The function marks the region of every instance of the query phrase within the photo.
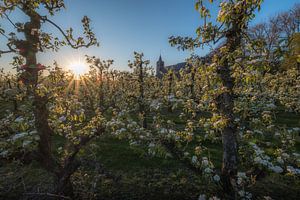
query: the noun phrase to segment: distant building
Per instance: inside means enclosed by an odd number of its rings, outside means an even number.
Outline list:
[[[180,69],[184,68],[186,66],[186,62],[178,63],[174,65],[166,66],[164,65],[164,61],[163,61],[161,56],[160,55],[159,59],[156,64],[156,75],[158,78],[162,78],[164,74],[168,72],[170,70],[172,70],[176,72],[180,71]]]
[[[168,72],[169,70],[173,70],[175,72],[179,72],[179,71],[187,66],[187,62],[184,62],[178,63],[174,65],[165,66],[164,62],[162,59],[161,54],[159,58],[159,59],[156,64],[156,77],[161,78],[162,78],[164,74]],[[208,54],[206,56],[198,58],[199,59],[203,62],[202,63],[210,64],[213,56],[220,51],[218,50],[224,45],[221,45],[219,46]]]

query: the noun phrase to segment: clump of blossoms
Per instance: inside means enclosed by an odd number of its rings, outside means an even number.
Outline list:
[[[300,156],[296,152],[291,155],[282,151],[279,148],[276,152],[277,156],[276,158],[272,160],[272,158],[266,155],[264,151],[255,144],[254,143],[250,143],[254,151],[254,163],[255,163],[268,169],[276,173],[281,173],[286,172],[293,175],[299,175],[300,173],[300,169],[296,167],[289,165],[289,160],[294,161],[298,166]],[[274,165],[273,163],[277,163],[279,165]]]
[[[252,199],[252,194],[249,192],[245,191],[246,187],[250,184],[250,180],[249,177],[247,177],[245,172],[239,172],[237,173],[236,184],[237,188],[238,192],[237,192],[240,198],[243,199],[248,200]]]
[[[254,151],[254,160],[253,158],[254,163],[255,163],[264,167],[276,173],[282,173],[283,171],[283,169],[279,166],[275,165],[271,162],[271,158],[269,156],[265,155],[265,152],[255,144],[254,143],[250,143],[250,147],[251,145]]]
[[[155,152],[151,150],[157,145],[154,145],[152,135],[150,131],[144,128],[130,116],[130,111],[129,109],[125,109],[121,111],[117,111],[115,108],[112,113],[112,118],[107,121],[106,125],[108,132],[120,139],[124,139],[125,138],[129,140],[129,144],[133,146],[144,144],[148,147],[148,153],[153,155],[154,153]]]
[[[24,155],[29,152],[33,151],[37,144],[37,141],[39,141],[39,136],[35,128],[34,119],[33,114],[30,112],[23,116],[19,115],[18,116],[12,113],[8,112],[6,116],[0,120],[0,156],[3,158],[8,158],[16,156]]]

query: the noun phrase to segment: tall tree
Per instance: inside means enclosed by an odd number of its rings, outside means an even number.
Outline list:
[[[0,54],[13,53],[17,55],[14,59],[25,60],[25,64],[17,68],[21,71],[20,78],[27,87],[28,95],[33,97],[33,111],[35,119],[35,125],[40,138],[38,145],[37,159],[46,170],[55,174],[58,178],[56,189],[58,194],[66,193],[69,195],[72,191],[69,183],[69,179],[73,172],[77,169],[78,165],[75,161],[75,157],[79,150],[81,145],[85,144],[89,138],[83,139],[81,144],[75,148],[73,153],[66,159],[64,165],[59,164],[54,157],[52,153],[52,143],[51,139],[53,132],[48,123],[49,113],[47,106],[48,100],[47,95],[41,95],[37,92],[40,73],[46,68],[37,61],[37,53],[49,50],[57,51],[62,46],[66,45],[76,49],[83,47],[89,47],[93,45],[99,45],[96,38],[90,27],[90,19],[85,16],[82,20],[86,41],[83,37],[74,38],[72,28],[65,31],[48,17],[62,10],[65,7],[64,0],[2,0],[0,3],[0,17],[4,20],[8,20],[16,31],[8,33],[3,29],[0,30],[0,34],[7,39],[7,50],[1,50]],[[53,37],[51,33],[44,32],[42,26],[46,23],[50,24],[62,34],[62,40],[57,37]],[[13,22],[10,16],[16,10],[20,11],[30,20],[23,22]],[[20,39],[22,34],[24,39]]]
[[[236,126],[234,122],[234,115],[233,111],[234,105],[234,91],[235,81],[232,75],[234,61],[239,52],[242,42],[243,34],[245,36],[248,23],[254,16],[254,12],[259,9],[262,2],[262,0],[255,0],[251,1],[245,0],[238,0],[222,1],[219,5],[220,9],[218,15],[215,19],[215,23],[209,22],[211,15],[209,10],[203,0],[197,0],[195,6],[204,20],[203,26],[200,27],[196,30],[197,36],[196,38],[184,37],[170,37],[170,41],[171,45],[183,50],[188,49],[193,49],[208,44],[217,44],[220,40],[225,39],[223,46],[219,50],[214,57],[214,61],[216,65],[216,73],[220,81],[220,90],[216,96],[215,100],[216,110],[222,118],[224,123],[221,128],[223,148],[222,177],[222,182],[224,194],[228,194],[226,198],[235,199],[237,198],[236,189],[236,178],[238,163],[238,152],[237,133]],[[209,2],[213,3],[215,1],[211,0]]]
[[[150,62],[149,60],[145,60],[143,59],[144,55],[143,53],[139,54],[141,53],[134,52],[134,56],[135,58],[134,62],[129,62],[128,66],[134,70],[133,72],[135,76],[137,85],[138,87],[138,94],[137,98],[139,110],[139,114],[142,120],[142,126],[143,128],[147,128],[147,122],[148,110],[146,106],[146,99],[145,94],[146,84],[146,80],[145,80],[148,75],[149,68],[148,66]]]

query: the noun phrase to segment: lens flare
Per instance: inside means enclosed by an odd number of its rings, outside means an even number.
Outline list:
[[[88,68],[87,64],[81,61],[75,61],[77,62],[73,62],[69,64],[68,69],[75,75],[76,79],[78,79],[82,76],[88,72]]]

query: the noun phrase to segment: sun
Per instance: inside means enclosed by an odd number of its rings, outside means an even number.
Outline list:
[[[78,78],[79,78],[88,72],[88,65],[84,62],[80,60],[78,61],[71,62],[68,66],[68,68],[73,74],[74,72],[75,77]]]

